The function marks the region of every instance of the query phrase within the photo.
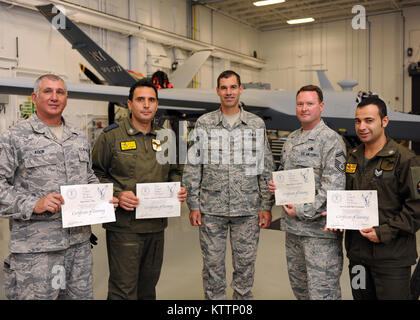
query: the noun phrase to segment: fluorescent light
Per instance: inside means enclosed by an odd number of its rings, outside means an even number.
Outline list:
[[[285,0],[264,0],[266,1],[261,1],[253,2],[253,5],[256,6],[262,6],[276,4],[285,2]]]
[[[295,24],[306,23],[315,21],[314,18],[301,18],[303,19],[299,19],[289,20],[286,22],[289,24]]]

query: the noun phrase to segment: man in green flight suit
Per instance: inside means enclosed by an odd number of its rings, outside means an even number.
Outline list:
[[[362,144],[349,151],[346,168],[346,190],[377,190],[379,218],[379,226],[360,230],[346,230],[345,245],[347,252],[353,297],[357,300],[388,299],[410,299],[409,291],[411,267],[416,261],[417,256],[416,247],[416,233],[420,226],[420,190],[416,187],[420,181],[420,162],[414,153],[385,135],[385,129],[388,124],[389,120],[385,103],[379,98],[374,96],[363,99],[357,106],[355,118],[355,130]]]
[[[143,79],[131,86],[127,103],[131,113],[130,118],[125,118],[107,127],[98,138],[93,149],[93,170],[102,183],[114,183],[114,194],[119,200],[119,206],[116,211],[116,222],[105,224],[109,267],[108,300],[118,299],[143,300],[156,299],[156,293],[155,288],[159,278],[163,260],[164,238],[164,230],[167,226],[167,218],[135,219],[135,209],[141,201],[136,195],[136,183],[152,183],[174,181],[181,181],[181,168],[176,164],[162,164],[157,157],[162,150],[162,142],[156,138],[160,128],[153,123],[153,119],[157,111],[158,105],[158,91],[149,80]],[[187,193],[185,188],[181,187],[178,197],[180,202],[186,201]]]

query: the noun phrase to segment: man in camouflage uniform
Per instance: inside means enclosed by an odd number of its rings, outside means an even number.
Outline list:
[[[346,168],[346,190],[377,190],[379,218],[379,225],[374,227],[360,230],[346,230],[345,245],[349,262],[349,270],[351,281],[353,298],[359,300],[410,299],[410,285],[411,265],[415,265],[417,256],[416,245],[416,233],[420,227],[420,160],[413,152],[386,136],[385,129],[389,122],[385,103],[375,95],[364,99],[357,105],[355,119],[355,131],[362,144],[349,151]]]
[[[59,77],[52,75],[44,75],[36,80],[32,98],[37,107],[35,114],[0,135],[0,217],[9,217],[11,237],[9,245],[10,254],[4,263],[5,287],[6,296],[10,299],[93,299],[92,253],[90,245],[91,227],[87,226],[67,228],[62,228],[61,204],[65,203],[60,193],[60,185],[99,183],[91,168],[90,147],[87,138],[78,131],[68,126],[61,116],[67,102],[67,93],[64,81]]]
[[[159,279],[163,260],[164,246],[164,231],[168,224],[167,218],[135,219],[135,209],[142,200],[136,196],[136,184],[175,181],[181,181],[181,168],[175,163],[165,163],[158,158],[165,150],[175,146],[165,147],[172,142],[165,142],[159,138],[162,128],[153,123],[153,119],[157,111],[158,105],[158,91],[148,79],[142,79],[134,84],[130,89],[127,103],[131,113],[130,118],[125,118],[105,128],[103,133],[98,137],[93,150],[93,169],[102,183],[114,183],[114,194],[119,200],[119,206],[116,212],[116,222],[103,224],[106,230],[107,248],[109,267],[108,300],[153,300],[157,298],[155,288]],[[177,198],[182,202],[186,199],[186,189],[182,186]]]
[[[297,93],[296,100],[296,116],[303,126],[289,135],[284,145],[279,170],[286,170],[304,168],[313,168],[315,180],[315,199],[313,203],[283,205],[282,229],[286,231],[286,254],[290,283],[296,298],[300,300],[306,300],[341,299],[340,279],[343,261],[342,246],[342,235],[336,232],[324,230],[326,219],[322,214],[326,209],[327,190],[334,190],[345,189],[345,145],[341,137],[335,132],[326,126],[321,117],[324,106],[322,90],[316,86],[311,85],[302,87]],[[276,188],[274,183],[270,181],[269,187],[272,194]]]
[[[206,299],[226,299],[225,253],[227,234],[230,229],[234,273],[231,285],[234,291],[232,299],[253,299],[252,290],[254,275],[254,269],[260,228],[266,228],[270,225],[272,201],[267,185],[273,169],[273,160],[266,136],[265,125],[262,119],[244,110],[238,103],[242,89],[239,75],[232,71],[225,71],[217,78],[217,90],[221,103],[220,109],[201,116],[196,122],[194,134],[190,134],[190,140],[195,133],[197,140],[188,153],[188,163],[185,167],[182,180],[188,191],[189,196],[187,200],[190,211],[190,221],[193,226],[199,226],[200,243],[203,257],[203,275],[204,294]]]

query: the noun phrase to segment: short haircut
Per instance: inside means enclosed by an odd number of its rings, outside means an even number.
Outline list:
[[[132,101],[135,89],[139,87],[149,87],[154,89],[156,96],[157,101],[158,99],[158,91],[156,87],[154,85],[152,81],[148,78],[145,78],[141,79],[132,85],[129,92],[129,97],[127,98],[131,101]]]
[[[296,98],[301,92],[306,91],[315,91],[317,93],[318,97],[320,103],[323,102],[323,93],[321,89],[318,86],[314,85],[306,85],[299,89],[296,95]]]
[[[357,106],[357,108],[361,108],[368,105],[372,104],[378,107],[379,114],[381,119],[383,119],[386,115],[387,117],[387,108],[385,102],[379,98],[374,96],[370,97],[368,97],[361,100],[361,101]]]
[[[37,78],[34,84],[34,92],[37,96],[39,93],[39,91],[41,87],[41,83],[43,79],[47,79],[53,81],[61,81],[64,85],[64,87],[67,93],[67,89],[65,81],[60,77],[56,75],[52,74],[44,74]]]
[[[218,76],[217,81],[217,86],[219,89],[220,83],[220,79],[223,78],[228,78],[232,76],[236,76],[238,83],[239,86],[241,86],[241,82],[239,74],[231,70],[228,70],[224,71]]]

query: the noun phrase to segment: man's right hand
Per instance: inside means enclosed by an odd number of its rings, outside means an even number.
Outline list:
[[[64,200],[61,194],[51,193],[39,199],[35,205],[33,212],[33,213],[38,214],[39,214],[49,211],[47,212],[55,213],[59,212],[61,209],[61,205],[64,204]]]
[[[130,211],[134,211],[134,210],[139,204],[139,200],[136,196],[132,191],[123,191],[119,193],[118,198],[119,202],[119,206],[125,210]]]
[[[194,226],[201,226],[201,214],[200,210],[191,210],[190,213],[189,217],[191,225]]]

